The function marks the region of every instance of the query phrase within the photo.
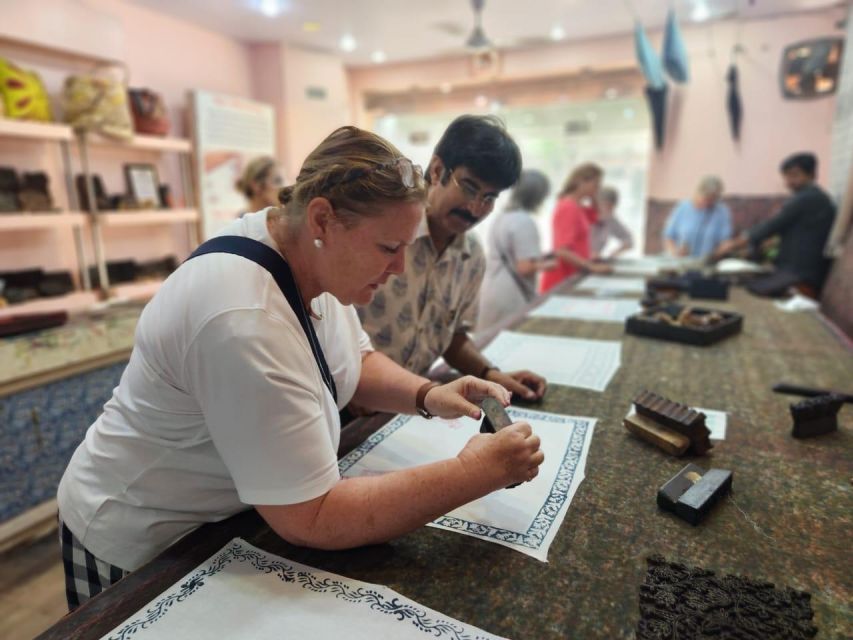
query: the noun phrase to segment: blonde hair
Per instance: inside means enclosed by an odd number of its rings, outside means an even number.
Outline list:
[[[375,204],[391,202],[420,202],[425,200],[426,192],[424,181],[416,178],[412,187],[405,186],[396,162],[404,156],[392,144],[377,135],[353,126],[345,126],[334,131],[315,148],[305,160],[294,184],[286,186],[279,191],[279,200],[283,206],[279,212],[291,220],[300,219],[311,199],[322,197],[328,199],[336,210],[336,214],[343,219],[377,214]]]
[[[235,182],[235,188],[243,194],[247,198],[251,198],[255,195],[253,185],[257,182],[262,182],[268,178],[271,170],[275,168],[277,164],[274,158],[267,156],[261,156],[253,159],[248,163],[243,171],[241,177]]]
[[[570,174],[564,184],[560,193],[561,197],[568,195],[577,190],[581,182],[597,179],[603,177],[603,170],[597,165],[593,163],[584,163],[576,167]]]

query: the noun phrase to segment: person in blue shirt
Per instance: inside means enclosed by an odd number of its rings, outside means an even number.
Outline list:
[[[720,244],[730,238],[732,234],[731,214],[729,208],[720,201],[723,191],[723,182],[717,176],[708,176],[702,179],[693,198],[679,202],[670,214],[664,230],[664,243],[667,254],[674,256],[688,256],[704,258],[712,255]]]

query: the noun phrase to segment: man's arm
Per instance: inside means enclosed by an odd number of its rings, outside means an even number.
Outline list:
[[[531,401],[541,398],[544,394],[547,386],[546,380],[537,374],[526,370],[511,372],[502,372],[493,366],[474,344],[467,332],[455,334],[450,345],[443,355],[446,362],[464,374],[476,376],[503,386],[514,394]]]
[[[779,213],[767,220],[743,232],[737,237],[719,244],[713,255],[713,259],[719,259],[745,248],[749,245],[758,245],[767,239],[784,231],[794,223],[801,212],[800,204],[795,200],[791,200],[783,206]]]
[[[787,202],[776,215],[756,225],[747,231],[749,237],[749,241],[753,244],[759,244],[770,237],[781,233],[794,224],[803,211],[803,208],[799,199],[796,196]]]

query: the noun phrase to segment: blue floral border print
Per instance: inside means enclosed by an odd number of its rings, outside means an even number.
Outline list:
[[[583,450],[588,429],[595,422],[590,419],[574,418],[552,414],[518,410],[510,408],[507,413],[516,418],[544,421],[570,425],[573,431],[549,494],[527,531],[521,532],[498,528],[458,518],[442,517],[433,522],[438,526],[463,531],[470,534],[538,550],[545,540],[556,518],[567,499]],[[410,420],[412,416],[399,416],[368,438],[365,442],[339,461],[339,469],[343,474],[377,445],[395,432]]]
[[[183,602],[203,588],[207,580],[221,571],[232,562],[248,563],[261,573],[274,574],[282,581],[301,585],[305,589],[318,593],[326,593],[346,602],[370,607],[373,611],[394,617],[399,622],[409,621],[419,630],[435,638],[447,638],[453,640],[486,640],[486,636],[472,635],[459,623],[450,619],[430,618],[429,612],[396,598],[390,598],[372,589],[361,586],[352,586],[333,577],[320,577],[311,572],[298,569],[282,558],[272,556],[245,543],[239,539],[234,539],[206,565],[190,575],[177,591],[158,600],[139,616],[110,635],[108,640],[125,640],[150,627],[163,618],[175,605]]]

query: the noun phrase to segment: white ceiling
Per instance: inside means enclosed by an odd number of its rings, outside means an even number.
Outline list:
[[[134,4],[195,23],[200,26],[249,42],[281,41],[340,53],[348,65],[371,64],[371,53],[381,49],[389,62],[461,53],[474,23],[470,0],[129,0]],[[500,48],[548,43],[552,29],[558,24],[564,30],[566,39],[579,39],[627,32],[633,27],[634,11],[648,28],[663,26],[668,0],[486,0],[483,21],[485,33]],[[841,4],[840,0],[674,0],[679,17],[687,22],[703,12],[712,19],[730,17],[738,12],[745,17],[758,17],[827,7]],[[338,46],[341,36],[351,33],[359,46],[350,53],[341,52]],[[319,23],[319,30],[307,33],[303,28],[305,22]],[[263,8],[280,13],[272,18],[263,14]]]

